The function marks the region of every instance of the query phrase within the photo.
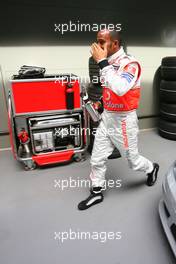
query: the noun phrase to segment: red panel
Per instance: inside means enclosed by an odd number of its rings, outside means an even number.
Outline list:
[[[54,110],[66,110],[66,97],[65,95],[66,85],[60,81],[54,81],[26,82],[12,82],[12,89],[15,108],[16,113],[21,113],[36,112]],[[74,94],[74,108],[80,108],[80,91],[79,82],[75,81],[73,86]]]
[[[68,151],[64,151],[59,153],[43,154],[45,155],[32,156],[32,158],[38,165],[43,166],[41,165],[46,165],[55,163],[59,163],[67,161],[69,161],[72,157],[74,153],[73,149]]]

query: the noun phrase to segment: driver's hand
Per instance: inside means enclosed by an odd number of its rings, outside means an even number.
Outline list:
[[[96,62],[101,61],[99,60],[106,59],[107,57],[107,44],[104,45],[104,49],[101,48],[97,43],[93,43],[91,46],[91,52],[92,56]]]

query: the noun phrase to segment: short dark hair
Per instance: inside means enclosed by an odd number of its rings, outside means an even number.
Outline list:
[[[119,44],[120,47],[122,45],[122,41],[120,32],[118,31],[112,30],[114,31],[109,31],[109,34],[112,41],[113,41],[117,40]]]

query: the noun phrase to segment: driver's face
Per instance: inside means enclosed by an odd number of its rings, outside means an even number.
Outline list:
[[[117,43],[111,40],[110,37],[109,33],[105,31],[103,32],[99,31],[101,32],[98,32],[97,37],[97,43],[103,50],[106,43],[107,47],[108,54],[107,55],[109,56],[113,54],[117,51]]]

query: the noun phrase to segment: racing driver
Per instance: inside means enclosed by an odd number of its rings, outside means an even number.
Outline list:
[[[105,182],[106,164],[108,156],[111,154],[115,147],[119,149],[122,157],[126,157],[130,168],[136,171],[141,171],[145,173],[147,177],[146,182],[147,186],[152,186],[156,182],[159,169],[159,165],[152,162],[138,153],[138,145],[137,141],[138,135],[138,122],[136,110],[138,108],[140,95],[140,89],[141,67],[139,62],[133,57],[125,53],[121,44],[121,39],[119,31],[110,31],[105,29],[98,32],[97,37],[97,43],[93,43],[91,46],[91,53],[94,59],[98,63],[100,70],[100,76],[103,89],[103,100],[104,110],[101,116],[101,120],[95,136],[95,140],[91,157],[91,169],[90,178],[92,184],[89,197],[78,204],[78,210],[84,210],[103,201],[103,195],[102,190]]]

